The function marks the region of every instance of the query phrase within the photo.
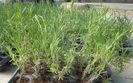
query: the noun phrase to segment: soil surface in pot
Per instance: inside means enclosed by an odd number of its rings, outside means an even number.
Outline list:
[[[41,64],[36,65],[32,63],[27,63],[27,65],[25,69],[25,72],[20,74],[18,79],[16,79],[14,83],[103,83],[103,81],[105,81],[109,76],[110,78],[110,74],[100,74],[102,75],[98,78],[92,81],[90,81],[89,77],[90,77],[89,75],[87,76],[82,80],[81,81],[82,75],[83,72],[80,71],[78,66],[73,66],[71,74],[67,75],[65,75],[63,80],[57,80],[54,74],[50,72],[49,73],[49,69],[46,64],[39,63]]]

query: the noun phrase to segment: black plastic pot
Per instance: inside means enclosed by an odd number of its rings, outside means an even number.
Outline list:
[[[9,81],[7,82],[10,83],[15,83],[17,79],[19,79],[20,70],[18,69],[16,69],[16,70]]]
[[[18,69],[20,68],[16,69],[16,70],[9,81],[7,82],[10,83],[17,83],[15,82],[19,79],[21,71]],[[69,76],[68,78],[67,76],[64,78],[68,80],[69,78],[69,83],[76,83],[76,80],[74,79],[72,79],[74,78]],[[95,80],[91,82],[93,83],[103,83],[102,80],[103,82],[103,78],[101,77],[100,77]],[[111,76],[111,72],[110,68],[107,67],[106,69],[107,71],[107,78],[110,78]],[[53,79],[53,75],[51,75],[52,81],[51,79],[52,82],[50,83],[56,83],[55,79]],[[112,83],[112,80],[108,80],[109,83]],[[105,76],[103,75],[101,74],[101,76]],[[28,82],[31,83],[33,82]],[[63,83],[64,83],[64,82],[60,82]],[[79,81],[80,81],[80,80],[79,79]],[[65,83],[66,83],[67,82],[65,82]]]
[[[6,69],[10,64],[10,57],[5,53],[0,53],[0,71],[2,71]]]

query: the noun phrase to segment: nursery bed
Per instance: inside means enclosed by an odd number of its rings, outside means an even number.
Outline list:
[[[103,21],[104,23],[95,24],[100,30],[95,30],[98,32],[96,33],[101,33],[101,34],[95,34],[93,33],[90,35],[85,33],[80,33],[85,30],[87,29],[85,29],[81,30],[77,35],[78,30],[76,29],[77,27],[72,30],[67,30],[66,26],[63,31],[60,32],[66,34],[66,37],[64,34],[63,37],[58,33],[59,35],[59,39],[56,33],[61,31],[57,30],[60,28],[56,28],[56,30],[53,30],[48,28],[49,34],[53,33],[56,34],[52,36],[50,37],[46,35],[49,35],[45,33],[46,37],[56,42],[47,41],[46,43],[42,42],[45,40],[39,42],[34,40],[35,38],[35,40],[39,37],[41,41],[44,37],[44,33],[40,34],[41,32],[46,30],[47,29],[42,29],[40,22],[38,20],[42,21],[38,15],[35,15],[33,19],[35,20],[29,22],[36,25],[31,26],[30,24],[27,24],[28,27],[31,27],[26,29],[22,27],[23,28],[17,28],[18,24],[14,23],[16,26],[11,28],[7,28],[8,31],[9,29],[8,35],[4,35],[10,38],[10,30],[12,36],[11,38],[12,42],[8,42],[13,46],[7,47],[10,55],[12,57],[16,57],[12,59],[20,69],[23,70],[22,75],[22,77],[28,75],[33,76],[33,78],[39,80],[39,81],[40,83],[44,83],[44,82],[48,83],[48,81],[52,82],[57,83],[86,83],[86,78],[88,82],[97,80],[97,78],[101,77],[105,77],[106,80],[107,76],[108,78],[106,70],[108,63],[111,59],[117,64],[117,59],[122,59],[120,58],[115,58],[115,55],[119,57],[122,55],[122,51],[123,52],[127,53],[120,48],[123,48],[126,42],[121,41],[121,39],[118,39],[125,36],[117,34],[114,36],[112,34],[116,34],[110,31],[109,30],[112,30],[120,32],[121,34],[127,30],[122,29],[122,33],[119,30],[120,27],[121,29],[123,24],[119,21],[123,20],[118,17],[116,21],[113,21],[117,23],[119,23],[115,25],[121,25],[121,27],[119,26],[115,26],[119,28],[115,29],[104,29],[106,27],[102,27],[100,28],[98,27],[102,25],[100,24],[108,24],[112,23],[115,24],[111,21],[114,19],[107,20],[103,18],[101,18],[107,21]],[[13,19],[20,21],[20,23],[24,23],[25,25],[25,21],[21,22],[20,18],[21,12],[16,13],[19,16]],[[24,31],[24,35],[27,34],[26,36],[21,35],[20,33],[15,34],[15,28],[19,30],[16,31],[20,32],[21,30]],[[99,43],[93,42],[93,37],[99,37],[99,38],[104,40],[100,41],[98,39],[98,38],[94,41],[98,41]],[[106,31],[108,33],[108,30],[111,34],[106,34],[104,33],[102,34],[102,29]],[[75,82],[68,82],[69,78],[76,80]],[[85,38],[89,36],[88,35],[90,36],[89,40],[91,41],[92,45],[88,43],[91,43]],[[39,36],[37,37],[35,34],[29,34],[35,32],[37,31],[39,33],[35,33]],[[79,39],[81,35],[84,35],[83,40]],[[28,73],[26,72],[32,69],[29,68],[33,68],[33,72],[31,71]],[[59,50],[55,50],[61,47],[63,51]],[[111,28],[113,26],[111,25],[106,26]],[[48,21],[49,22],[53,21],[53,18]],[[67,19],[66,18],[66,22],[71,20]],[[89,55],[85,52],[90,52],[90,54]],[[39,26],[41,28],[33,28]],[[24,80],[20,78],[20,82]],[[20,37],[17,36],[22,36],[22,41]],[[61,70],[60,67],[58,70],[58,66],[61,66]],[[97,22],[95,20],[91,23],[95,22],[93,23]],[[72,40],[68,40],[72,38],[70,37],[74,38]],[[38,54],[34,53],[36,50]],[[89,31],[91,32],[94,30],[93,29]],[[16,49],[17,50],[13,50],[13,47]],[[131,29],[131,27],[129,27],[129,29],[130,28],[129,33]],[[39,47],[36,47],[37,43]],[[47,45],[47,48],[45,48],[45,45]],[[84,48],[82,52],[83,45],[85,49]],[[93,49],[90,49],[91,45]],[[68,48],[72,47],[72,49],[68,49]],[[64,78],[62,82],[61,78]],[[92,25],[88,28],[93,27]],[[30,11],[29,13],[31,15],[32,15]],[[14,36],[16,40],[13,39]],[[26,42],[25,43],[26,40],[30,40]],[[101,16],[103,15],[100,12]],[[34,21],[37,23],[39,24],[34,23]],[[123,22],[126,24],[126,21]],[[127,24],[127,29],[128,27],[128,23]],[[13,41],[12,43],[13,40],[15,43],[14,45]],[[60,55],[61,56],[56,56],[56,55]],[[50,14],[54,14],[52,13],[50,12]],[[94,11],[93,13],[90,13],[93,15]],[[72,13],[72,17],[74,16]],[[53,29],[56,27],[55,25]],[[111,39],[114,37],[115,39]],[[107,40],[107,44],[105,44],[106,42]],[[27,45],[31,45],[31,47],[29,46]],[[82,53],[84,54],[82,57]],[[94,83],[98,83],[100,82],[96,82]],[[62,15],[66,16],[65,14]],[[57,40],[60,39],[61,41]],[[81,51],[81,54],[77,54],[80,53]],[[71,15],[71,13],[68,14]],[[35,45],[36,48],[34,48]],[[42,82],[40,82],[41,79]],[[80,16],[80,11],[79,14]],[[97,14],[99,13],[94,13]],[[64,30],[66,29],[67,31]],[[119,46],[116,45],[118,44]],[[96,77],[95,75],[96,72]],[[34,82],[37,83],[39,82]],[[23,39],[24,36],[24,40]],[[51,80],[52,77],[52,81]]]
[[[132,83],[133,81],[133,70],[132,72],[133,68],[133,57],[130,62],[127,64],[126,65],[126,69],[120,74],[118,74],[112,67],[111,70],[111,74],[112,76],[111,75],[112,80],[108,82],[111,83]],[[4,72],[1,74],[0,72],[0,76],[1,80],[0,78],[0,83],[8,83],[6,82],[12,83],[12,81],[14,77],[13,75],[16,73],[19,73],[15,71],[17,70],[17,68],[13,66],[11,66],[9,70],[7,71],[9,72]]]

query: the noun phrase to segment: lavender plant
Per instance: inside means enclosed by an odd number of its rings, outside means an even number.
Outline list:
[[[5,39],[0,42],[7,42],[3,46],[7,49],[12,60],[20,69],[22,72],[26,72],[26,64],[29,62],[34,63],[33,68],[37,75],[43,75],[36,72],[40,68],[36,66],[41,62],[46,66],[41,68],[46,72],[50,72],[55,75],[56,79],[59,80],[64,79],[66,75],[73,75],[72,72],[77,68],[81,74],[80,75],[83,81],[89,74],[90,80],[94,80],[100,76],[104,72],[107,65],[117,59],[122,59],[119,61],[117,60],[115,66],[119,68],[123,67],[123,65],[120,66],[119,64],[123,64],[127,58],[122,51],[122,56],[119,56],[118,49],[124,49],[120,46],[130,37],[132,26],[127,18],[115,17],[108,18],[107,15],[108,12],[107,9],[102,9],[98,11],[93,8],[82,10],[66,10],[50,5],[43,5],[27,4],[29,5],[23,4],[15,4],[10,6],[5,9],[2,8],[2,11],[7,11],[0,14],[3,17],[0,17],[1,21],[5,21],[5,24],[0,26],[1,28],[5,28],[0,30],[1,36]]]

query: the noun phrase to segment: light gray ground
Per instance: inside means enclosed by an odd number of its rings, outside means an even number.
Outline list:
[[[17,68],[18,67],[12,65],[5,70],[6,71],[0,72],[0,83],[8,83],[8,82],[11,78],[13,74]]]

